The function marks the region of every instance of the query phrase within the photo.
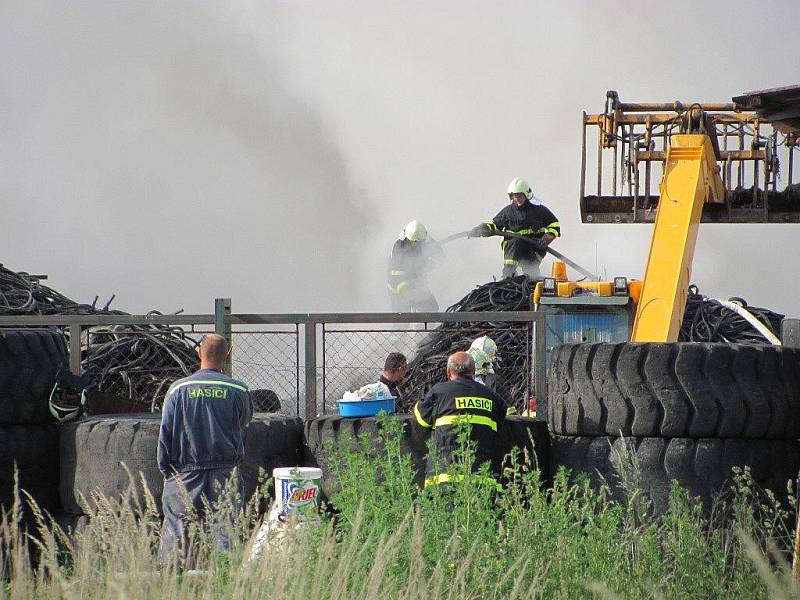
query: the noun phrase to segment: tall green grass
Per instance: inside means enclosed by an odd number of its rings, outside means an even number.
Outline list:
[[[776,503],[757,495],[747,472],[738,472],[726,519],[710,517],[676,484],[671,491],[669,510],[660,518],[653,518],[646,494],[630,486],[626,505],[612,503],[608,488],[593,489],[585,475],[557,472],[549,490],[543,490],[540,472],[524,456],[514,456],[507,471],[508,483],[501,495],[468,468],[470,450],[466,435],[461,437],[463,483],[447,488],[417,488],[411,458],[400,450],[401,425],[387,418],[378,445],[363,437],[345,448],[331,449],[333,467],[342,485],[332,499],[338,511],[335,518],[286,530],[256,561],[247,560],[266,487],[235,516],[233,545],[227,558],[215,553],[210,533],[215,523],[194,523],[191,538],[198,574],[179,569],[170,560],[161,568],[157,560],[160,526],[153,497],[139,504],[130,493],[118,501],[97,497],[87,525],[69,534],[33,506],[33,527],[23,534],[19,529],[22,505],[31,501],[21,496],[0,524],[0,558],[3,580],[0,596],[18,598],[281,598],[400,598],[800,598],[788,568],[793,537],[786,512]]]

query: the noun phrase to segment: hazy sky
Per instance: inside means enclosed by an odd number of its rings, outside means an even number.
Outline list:
[[[413,2],[40,2],[0,0],[0,261],[11,269],[50,274],[49,284],[80,302],[117,295],[113,307],[137,313],[153,309],[210,312],[214,296],[232,296],[235,311],[271,312],[386,310],[385,258],[402,225],[416,217],[437,237],[464,230],[495,214],[506,202],[505,187],[514,176],[524,176],[560,219],[564,236],[554,247],[588,267],[612,275],[642,276],[650,226],[593,226],[579,224],[580,112],[600,112],[607,89],[616,89],[626,101],[727,101],[739,92],[798,83],[800,1],[628,2]],[[800,272],[794,261],[800,225],[714,225],[701,228],[692,278],[707,295],[741,295],[753,303],[800,317]],[[499,273],[502,259],[496,239],[453,242],[432,286],[444,307]]]

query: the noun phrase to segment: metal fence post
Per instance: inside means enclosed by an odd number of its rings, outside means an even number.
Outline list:
[[[546,383],[547,373],[546,330],[544,317],[534,320],[535,336],[535,392],[537,403],[537,420],[546,420],[547,396],[547,388]]]
[[[232,377],[232,354],[233,350],[231,324],[230,320],[231,310],[231,298],[215,298],[215,305],[214,317],[215,327],[215,333],[224,337],[227,341],[231,350],[227,357],[225,367],[225,373]]]
[[[800,348],[800,319],[790,318],[784,318],[781,323],[781,339],[783,347],[796,348]]]
[[[71,372],[75,375],[81,375],[81,325],[77,323],[71,323],[68,325],[69,337],[69,367]]]
[[[314,320],[309,320],[304,323],[305,343],[305,415],[306,419],[314,419],[317,415],[317,339],[316,334],[317,324]]]

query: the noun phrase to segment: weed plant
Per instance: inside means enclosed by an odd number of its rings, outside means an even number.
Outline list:
[[[130,491],[117,500],[95,497],[85,504],[89,522],[68,532],[22,493],[0,523],[1,598],[155,598],[199,600],[209,598],[339,599],[632,598],[800,598],[788,566],[793,540],[788,515],[773,498],[758,496],[747,470],[737,472],[729,505],[707,517],[700,504],[674,483],[667,512],[655,519],[647,495],[633,485],[626,488],[627,503],[614,503],[608,485],[595,489],[585,474],[555,473],[550,489],[543,489],[540,471],[518,452],[508,458],[502,493],[487,481],[487,466],[472,472],[469,436],[461,434],[459,460],[451,472],[458,483],[419,489],[410,457],[400,450],[401,422],[387,418],[375,443],[364,437],[330,450],[332,468],[342,485],[331,499],[337,516],[272,533],[270,545],[256,559],[248,559],[260,518],[258,508],[267,496],[266,485],[234,516],[225,508],[242,504],[228,494],[213,522],[192,522],[191,535],[192,572],[172,560],[158,563],[160,524],[155,498],[147,496],[141,504]],[[232,550],[223,558],[215,551],[212,532],[233,518]],[[22,528],[21,508],[28,504],[33,515],[27,529]]]

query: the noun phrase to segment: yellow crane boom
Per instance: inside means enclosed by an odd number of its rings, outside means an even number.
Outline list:
[[[651,243],[643,280],[642,292],[638,305],[630,341],[643,342],[677,341],[691,278],[691,267],[702,210],[706,202],[724,203],[725,191],[710,138],[704,134],[679,134],[673,136],[667,153],[663,176],[660,185],[660,196]]]

